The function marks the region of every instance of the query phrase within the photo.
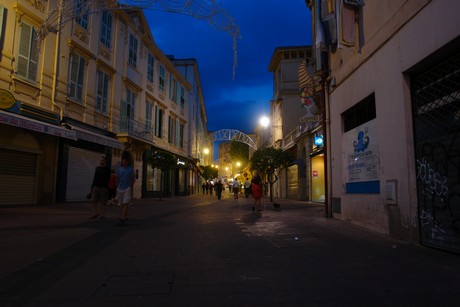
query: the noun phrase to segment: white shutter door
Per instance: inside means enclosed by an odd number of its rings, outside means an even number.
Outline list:
[[[33,204],[35,203],[35,186],[37,166],[37,154],[28,153],[19,151],[0,149],[0,201],[0,205]]]
[[[28,24],[22,23],[21,27],[18,53],[17,62],[17,74],[25,78],[29,77],[28,76],[29,53],[30,51],[30,42],[32,33],[32,29]]]
[[[93,178],[95,169],[99,164],[99,158],[105,154],[75,147],[69,147],[68,168],[67,174],[66,197],[66,201],[86,201],[86,196],[91,188]]]

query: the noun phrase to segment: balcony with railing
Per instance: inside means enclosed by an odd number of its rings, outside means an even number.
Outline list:
[[[282,145],[281,145],[283,150],[290,148],[295,145],[296,140],[301,136],[307,133],[312,130],[313,126],[311,123],[301,123],[283,138]]]
[[[146,141],[153,143],[153,136],[154,132],[152,127],[138,121],[131,119],[126,116],[120,116],[119,133],[122,134],[128,134],[128,136],[137,138]]]

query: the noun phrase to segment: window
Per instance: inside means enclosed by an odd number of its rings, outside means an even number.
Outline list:
[[[184,131],[185,127],[184,124],[180,123],[179,138],[179,144],[180,148],[184,148]]]
[[[165,69],[163,65],[160,65],[159,76],[159,89],[162,91],[166,90],[165,89]]]
[[[163,123],[164,111],[161,107],[157,106],[155,106],[155,135],[160,138],[162,138],[163,132]]]
[[[96,110],[97,110],[103,113],[107,113],[108,91],[109,79],[109,75],[102,71],[98,70],[97,71],[97,79],[96,100]]]
[[[153,83],[154,79],[154,59],[153,55],[149,53],[148,56],[147,74],[147,79],[148,81]]]
[[[108,11],[104,11],[102,15],[102,20],[101,33],[100,42],[108,48],[111,48],[111,42],[112,22],[112,13]]]
[[[126,100],[128,109],[127,110],[127,116],[128,116],[130,120],[134,120],[135,112],[136,97],[136,93],[132,91],[129,89],[127,89],[127,96]]]
[[[146,126],[145,130],[148,131],[150,131],[152,127],[152,104],[151,102],[147,100],[146,103],[146,121],[145,126]]]
[[[77,54],[72,53],[70,57],[70,67],[69,82],[68,97],[78,102],[82,102],[83,92],[83,83],[84,77],[85,59],[81,56]]]
[[[168,121],[168,142],[171,144],[175,144],[176,138],[176,118],[169,116]]]
[[[38,58],[38,49],[36,37],[36,30],[31,26],[22,22],[19,42],[17,68],[16,74],[20,77],[30,82],[35,83],[37,78]]]
[[[171,74],[170,91],[170,98],[173,102],[177,104],[177,81]]]
[[[88,27],[88,21],[87,4],[87,0],[76,0],[75,8],[76,12],[76,21],[79,25],[85,29],[89,28]]]
[[[6,14],[4,6],[1,3],[0,6],[0,41],[3,41],[4,33],[4,21],[6,17]]]
[[[175,129],[174,144],[177,146],[179,146],[180,139],[179,134],[180,136],[180,121],[177,119],[176,118],[175,125]]]
[[[138,40],[131,34],[130,33],[129,48],[129,56],[128,61],[131,66],[136,67],[137,63],[137,50]]]
[[[344,132],[350,131],[350,130],[363,124],[375,118],[376,118],[375,98],[375,94],[371,94],[371,95],[367,97],[345,112],[344,112],[342,116],[344,123]]]
[[[180,105],[181,109],[184,109],[185,107],[185,88],[181,86],[180,89]]]

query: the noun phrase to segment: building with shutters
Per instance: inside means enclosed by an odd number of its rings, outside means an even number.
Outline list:
[[[208,136],[206,108],[202,88],[199,70],[198,62],[196,58],[178,59],[170,55],[169,58],[175,66],[176,70],[180,72],[183,77],[190,83],[191,87],[188,96],[188,128],[188,135],[186,138],[189,142],[190,146],[187,146],[188,150],[188,156],[194,158],[198,165],[205,165],[206,159],[208,154],[205,149],[209,149],[212,148],[212,144]],[[199,193],[203,179],[200,173],[196,171],[196,169],[189,170],[188,183],[188,188],[191,194]]]
[[[459,110],[460,34],[460,2],[455,0],[437,1],[424,0],[364,1],[360,0],[326,1],[307,1],[312,11],[316,49],[317,68],[327,72],[325,98],[330,109],[330,125],[329,160],[331,208],[333,216],[386,235],[455,252],[460,252],[460,233],[459,160],[460,142],[457,136],[460,130]]]
[[[80,14],[61,26],[58,31],[51,31],[42,36],[42,25],[47,16],[58,8],[57,1],[20,1],[0,3],[0,162],[0,178],[2,182],[0,205],[83,201],[90,189],[94,172],[100,156],[105,156],[111,168],[117,168],[122,157],[129,157],[137,178],[133,191],[134,198],[157,196],[160,192],[166,196],[191,194],[198,173],[197,156],[190,148],[197,148],[190,138],[190,106],[188,102],[192,86],[155,44],[142,10],[111,10],[88,14]],[[168,151],[177,158],[177,166],[165,175],[164,191],[160,191],[160,171],[151,168],[149,160],[158,149]],[[69,0],[62,5],[71,5]],[[205,114],[204,108],[199,111]]]

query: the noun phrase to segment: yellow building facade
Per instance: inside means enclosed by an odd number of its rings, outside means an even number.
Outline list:
[[[0,5],[1,17],[0,99],[6,103],[0,103],[0,159],[2,164],[0,176],[4,198],[0,201],[0,205],[82,201],[90,189],[94,172],[100,156],[105,156],[112,168],[117,168],[122,156],[130,159],[137,178],[133,191],[136,198],[151,197],[160,193],[159,173],[149,167],[149,160],[157,149],[165,150],[177,156],[178,166],[166,176],[165,195],[190,195],[198,175],[195,157],[190,155],[189,128],[189,96],[193,88],[156,45],[142,10],[111,10],[77,15],[41,36],[46,17],[58,13],[58,1],[32,1],[15,0]]]

